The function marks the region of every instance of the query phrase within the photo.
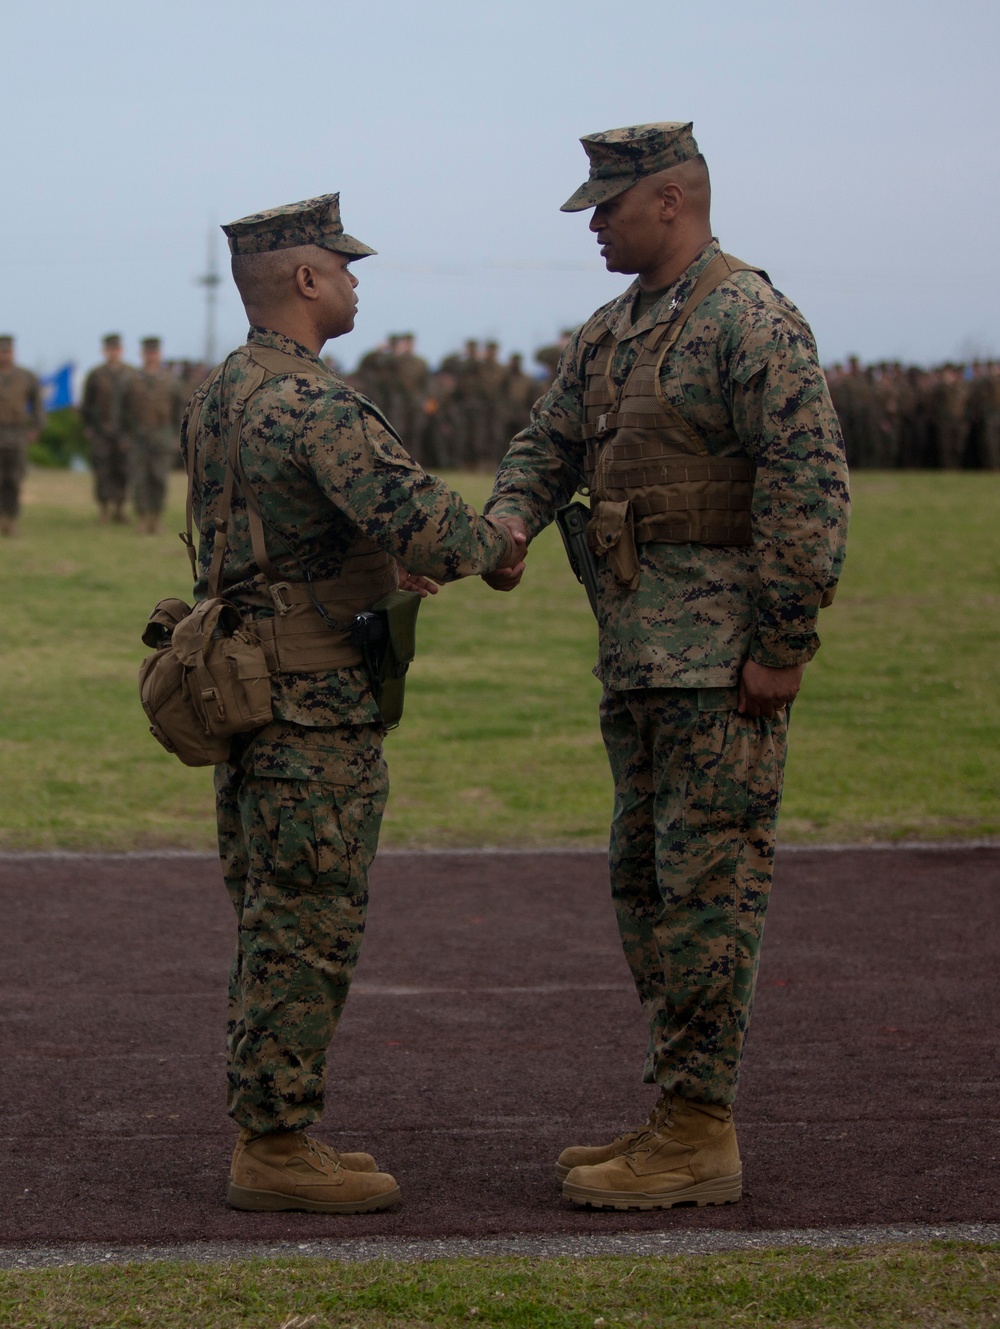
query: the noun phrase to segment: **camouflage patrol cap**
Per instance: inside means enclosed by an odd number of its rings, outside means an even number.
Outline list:
[[[662,171],[698,156],[699,150],[692,133],[692,122],[659,122],[621,128],[585,136],[581,140],[590,160],[590,177],[559,210],[569,212],[580,211],[605,202],[632,187],[639,179]]]
[[[140,345],[143,350],[157,350],[161,348],[161,338],[156,336],[149,336],[141,339]]]
[[[13,346],[15,338],[10,334],[0,334],[0,348],[9,349]]]
[[[111,349],[116,348],[120,348],[122,344],[122,338],[120,333],[107,333],[102,339],[102,345],[107,348]]]
[[[228,238],[231,255],[265,252],[307,245],[316,245],[331,251],[357,257],[369,256],[378,252],[345,233],[340,216],[339,193],[332,193],[250,215],[221,227]]]

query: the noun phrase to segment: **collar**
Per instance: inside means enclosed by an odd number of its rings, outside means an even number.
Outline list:
[[[638,279],[606,309],[604,319],[617,341],[625,341],[635,336],[645,334],[658,324],[670,322],[683,307],[691,293],[698,278],[711,261],[722,250],[718,240],[713,238],[690,265],[636,323],[631,323],[632,306],[639,289]]]
[[[296,356],[321,367],[325,372],[329,372],[321,360],[306,346],[279,332],[257,326],[251,326],[246,340],[250,344],[271,348]]]

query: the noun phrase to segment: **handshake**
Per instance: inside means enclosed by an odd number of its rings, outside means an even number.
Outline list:
[[[510,591],[519,585],[524,572],[528,541],[526,526],[520,517],[497,517],[492,519],[507,529],[514,541],[514,550],[508,562],[491,573],[483,574],[482,578],[488,586],[497,591]]]
[[[491,573],[483,575],[483,580],[493,589],[500,591],[510,591],[519,584],[524,572],[528,538],[524,521],[515,517],[498,517],[491,520],[505,527],[513,538],[513,549],[505,564]],[[397,563],[399,589],[418,593],[422,598],[438,593],[439,586],[433,579],[409,572],[402,564]]]

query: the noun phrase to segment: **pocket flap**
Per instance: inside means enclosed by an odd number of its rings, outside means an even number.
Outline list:
[[[314,745],[298,744],[294,746],[279,742],[258,741],[253,747],[251,762],[254,775],[261,778],[299,780],[333,786],[352,787],[359,783],[360,773],[342,750],[318,742]]]

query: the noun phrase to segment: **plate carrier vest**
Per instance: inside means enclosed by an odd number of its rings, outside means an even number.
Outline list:
[[[610,371],[618,344],[602,316],[595,316],[583,328],[580,341],[597,349],[586,367],[583,438],[586,443],[585,476],[592,504],[587,541],[595,555],[606,555],[618,581],[634,591],[639,583],[638,544],[653,542],[746,546],[752,544],[751,509],[756,467],[750,456],[712,457],[702,437],[663,395],[659,371],[687,321],[704,299],[734,273],[752,270],[768,280],[765,272],[721,252],[708,263],[681,309],[667,322],[657,324],[646,336],[631,370],[620,387],[613,382]]]

